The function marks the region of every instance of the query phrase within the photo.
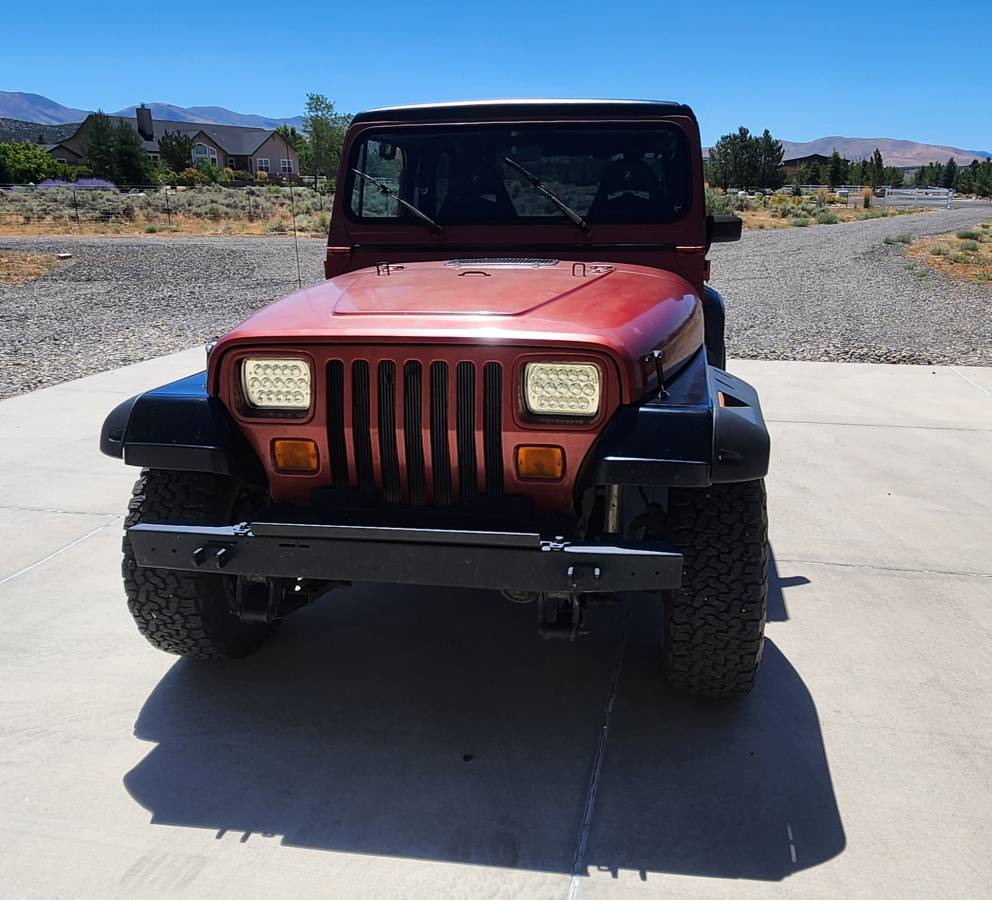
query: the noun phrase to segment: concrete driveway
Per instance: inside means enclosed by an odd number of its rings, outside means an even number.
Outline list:
[[[774,438],[769,511],[775,560],[766,656],[758,686],[749,699],[728,705],[690,701],[666,689],[656,672],[660,611],[648,599],[594,612],[593,636],[573,645],[538,641],[531,607],[514,607],[489,592],[359,587],[288,620],[274,642],[256,657],[230,665],[195,665],[154,651],[138,636],[126,611],[119,577],[120,519],[136,472],[97,454],[97,435],[103,416],[120,398],[200,368],[203,353],[189,351],[0,402],[0,895],[7,897],[659,897],[987,897],[992,879],[992,369],[743,362],[731,367],[758,386]]]

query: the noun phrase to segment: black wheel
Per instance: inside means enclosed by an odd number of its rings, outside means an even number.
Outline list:
[[[153,646],[168,652],[200,659],[220,659],[246,656],[256,650],[271,635],[274,625],[242,622],[231,610],[236,581],[235,577],[137,566],[130,541],[124,533],[122,571],[129,609],[140,631]],[[145,470],[136,482],[125,523],[125,528],[143,522],[180,522],[221,525],[230,523],[260,503],[260,492],[230,478],[207,473],[158,470]]]
[[[684,554],[683,585],[666,600],[664,663],[670,682],[692,694],[715,697],[747,694],[753,686],[761,658],[767,610],[768,556],[766,498],[763,481],[716,485],[703,489],[671,489],[669,499],[668,519],[670,540]]]

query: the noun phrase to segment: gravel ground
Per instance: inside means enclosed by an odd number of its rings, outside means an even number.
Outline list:
[[[741,242],[713,247],[713,283],[728,300],[728,349],[731,356],[753,358],[992,365],[992,289],[956,282],[939,274],[915,275],[902,253],[902,244],[884,245],[884,237],[951,231],[992,217],[992,205],[830,226],[749,232]],[[74,254],[49,275],[26,285],[0,286],[0,398],[192,346],[222,333],[264,304],[297,286],[294,241],[284,238],[68,237],[0,238],[0,248]],[[304,284],[322,278],[323,240],[299,241]]]
[[[968,207],[827,226],[748,232],[740,242],[712,247],[712,283],[727,300],[727,354],[741,358],[818,360],[893,363],[992,365],[992,286],[960,282],[909,262],[902,243],[884,244],[884,238],[907,234],[913,237],[953,231],[992,218],[992,204],[982,203]]]
[[[194,346],[222,334],[273,299],[297,287],[296,257],[292,238],[164,238],[72,237],[16,238],[0,237],[0,249],[29,249],[53,253],[65,251],[74,255],[48,276],[27,284],[0,287],[0,398]],[[322,279],[325,240],[299,241],[301,271],[305,284]]]

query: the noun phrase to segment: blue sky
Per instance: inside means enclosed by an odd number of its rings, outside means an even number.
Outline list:
[[[397,103],[504,96],[637,97],[683,100],[696,108],[706,143],[741,124],[793,141],[829,135],[902,138],[992,151],[992,14],[984,3],[940,7],[912,0],[899,4],[787,4],[626,2],[518,3],[427,2],[210,4],[152,6],[108,0],[83,11],[76,1],[50,0],[44,4],[6,4],[0,89],[38,92],[68,106],[113,110],[141,101],[167,101],[183,106],[220,105],[242,112],[284,117],[300,113],[307,91],[327,94],[342,112]]]

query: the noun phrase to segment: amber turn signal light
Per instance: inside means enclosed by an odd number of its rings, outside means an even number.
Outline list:
[[[561,479],[564,469],[564,452],[560,447],[550,446],[519,446],[516,452],[517,471],[521,478]]]
[[[272,444],[272,451],[275,468],[281,472],[304,473],[314,473],[318,471],[319,465],[317,445],[314,441],[307,439],[275,439]]]

